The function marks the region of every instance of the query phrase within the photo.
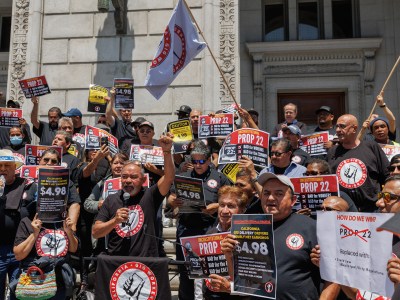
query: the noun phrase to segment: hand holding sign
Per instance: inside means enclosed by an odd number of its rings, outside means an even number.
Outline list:
[[[33,231],[34,236],[37,238],[40,232],[40,230],[42,226],[42,221],[38,218],[38,214],[36,213],[33,220],[32,220],[31,224]]]

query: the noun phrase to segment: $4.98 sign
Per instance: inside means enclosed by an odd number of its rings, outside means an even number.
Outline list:
[[[46,187],[41,187],[40,194],[40,195],[45,196],[43,195],[54,196],[58,196],[60,195],[65,196],[66,194],[66,187],[60,187],[56,186],[58,187],[48,187],[46,190]]]

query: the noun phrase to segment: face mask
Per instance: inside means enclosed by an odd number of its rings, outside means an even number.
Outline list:
[[[12,145],[18,145],[22,144],[23,138],[20,136],[12,136],[14,137],[10,137],[10,141]]]

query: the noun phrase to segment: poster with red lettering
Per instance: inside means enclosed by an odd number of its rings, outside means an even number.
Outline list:
[[[338,180],[336,175],[323,175],[321,176],[310,176],[306,177],[290,178],[290,179],[294,186],[295,192],[298,196],[298,200],[300,203],[302,209],[309,208],[312,212],[312,214],[315,214],[315,211],[320,209],[324,199],[330,196],[340,196],[339,185]]]
[[[327,154],[327,151],[325,147],[324,148],[324,143],[329,141],[329,132],[327,131],[323,131],[325,132],[320,132],[302,136],[301,139],[300,144],[300,148],[308,153],[312,156],[319,155],[323,155]]]
[[[203,115],[199,117],[199,123],[198,138],[203,139],[211,137],[226,137],[234,131],[234,115],[226,113],[227,114],[216,114],[211,116],[207,115]]]
[[[268,167],[269,139],[269,133],[260,130],[254,129],[246,128],[237,130],[230,134],[226,139],[219,153],[218,164],[236,163],[240,160],[242,156],[247,156],[252,160],[254,164],[263,167]]]
[[[19,121],[22,117],[22,109],[8,108],[0,108],[0,127],[12,127],[16,126],[18,127],[20,126]]]
[[[222,252],[220,243],[222,239],[226,237],[229,233],[217,233],[219,234],[214,234],[198,236],[192,236],[180,238],[180,242],[182,246],[182,250],[184,254],[186,262],[190,262],[190,273],[189,277],[192,279],[201,278],[208,278],[212,274],[216,274],[222,276],[228,276],[228,270],[225,256]]]
[[[51,91],[49,87],[46,79],[44,75],[41,76],[22,80],[18,81],[24,94],[26,98],[29,98],[42,96],[51,93]]]
[[[55,146],[41,145],[32,145],[29,144],[25,145],[25,165],[39,165],[39,162],[44,152],[49,149],[53,149],[57,151],[60,159],[60,163],[61,165],[62,156],[63,152],[62,147]]]

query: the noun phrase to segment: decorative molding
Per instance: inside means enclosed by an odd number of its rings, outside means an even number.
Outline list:
[[[236,68],[235,63],[235,46],[236,48],[237,35],[235,27],[235,0],[220,0],[220,57],[221,65],[220,67],[227,81],[229,86],[235,96],[236,79],[235,72]],[[232,104],[233,100],[222,78],[220,78],[220,98],[222,107]]]
[[[28,28],[29,10],[30,0],[16,0],[14,3],[14,12],[12,24],[12,32],[11,34],[12,38],[10,54],[11,55],[9,75],[9,99],[23,101],[25,99],[21,89],[19,87],[18,81],[24,78],[26,70],[27,40]]]

